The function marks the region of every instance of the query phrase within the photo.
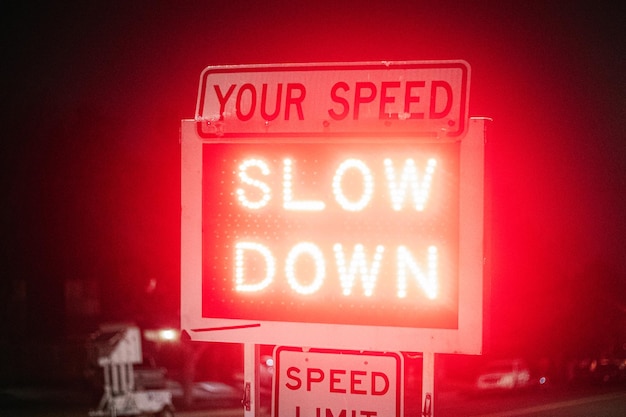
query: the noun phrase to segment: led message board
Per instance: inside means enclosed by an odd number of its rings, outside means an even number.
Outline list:
[[[181,326],[195,340],[204,340],[356,349],[385,350],[391,349],[478,353],[480,349],[482,310],[482,212],[483,139],[482,120],[462,120],[464,137],[453,140],[445,133],[440,137],[413,132],[428,125],[405,125],[389,133],[372,135],[322,133],[292,126],[272,135],[246,133],[241,120],[229,125],[228,118],[207,120],[199,116],[196,120],[182,121],[182,283]],[[237,91],[235,86],[229,95],[214,87],[221,113],[228,113],[226,99]],[[315,91],[316,70],[300,81],[306,91]],[[209,105],[205,94],[200,94],[200,109]],[[335,76],[347,84],[352,84],[340,71]],[[210,130],[217,122],[224,123],[218,132]],[[241,84],[258,85],[258,81]]]

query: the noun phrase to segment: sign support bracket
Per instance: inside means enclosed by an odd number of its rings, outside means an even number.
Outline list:
[[[242,404],[244,412],[243,417],[254,417],[258,415],[260,398],[259,389],[259,380],[258,365],[260,361],[260,345],[251,343],[244,343],[244,395],[242,400]]]
[[[434,374],[435,352],[423,352],[422,389],[422,398],[423,410],[422,415],[425,417],[433,417],[433,405],[434,383]]]

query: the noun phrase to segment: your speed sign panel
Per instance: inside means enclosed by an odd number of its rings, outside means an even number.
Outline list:
[[[393,134],[400,135],[457,138],[466,133],[468,113],[470,66],[464,61],[426,61],[422,62],[397,62],[278,65],[209,67],[202,73],[195,118],[204,121],[199,131],[204,137],[218,136],[224,138],[277,137],[295,134],[302,136],[323,134],[352,137],[357,134],[362,138]]]
[[[213,67],[203,72],[197,119],[182,122],[182,328],[195,340],[379,350],[421,350],[475,353],[480,349],[482,322],[482,249],[484,120],[470,120],[458,113],[468,84],[460,62],[442,62],[443,73],[434,62],[412,64],[402,63],[396,72],[393,63],[337,65],[246,67]],[[358,112],[342,119],[328,117],[345,111]],[[447,130],[439,126],[444,110]],[[423,121],[429,117],[436,121],[434,125]],[[416,105],[431,100],[425,108]]]

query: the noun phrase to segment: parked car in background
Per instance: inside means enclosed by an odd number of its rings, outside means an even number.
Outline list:
[[[241,407],[241,403],[243,396],[243,388],[233,386],[224,382],[218,381],[198,381],[192,383],[191,390],[191,402],[190,406],[193,408],[204,408],[208,409],[215,408],[226,408]],[[185,409],[184,398],[184,391],[181,383],[174,380],[167,380],[165,388],[171,393],[173,402],[175,403],[178,409]]]
[[[508,359],[506,360],[497,360],[489,362],[478,375],[475,385],[475,389],[480,392],[489,391],[507,391],[529,387],[531,384],[531,374],[530,369],[523,359]]]
[[[603,384],[622,383],[626,382],[626,359],[607,356],[598,356],[600,357],[587,358],[577,361],[573,365],[570,371],[569,380],[570,383],[582,383]]]

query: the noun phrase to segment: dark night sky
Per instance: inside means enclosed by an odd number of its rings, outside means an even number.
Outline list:
[[[394,1],[237,2],[119,1],[2,4],[2,282],[0,296],[13,301],[15,280],[26,279],[42,301],[29,317],[54,315],[61,308],[47,288],[61,279],[93,277],[105,281],[116,318],[138,314],[132,300],[144,298],[148,280],[156,277],[163,312],[175,314],[178,302],[180,252],[180,151],[178,141],[180,120],[193,117],[200,73],[207,65],[297,62],[334,62],[396,60],[465,59],[472,67],[470,115],[494,118],[489,134],[488,169],[492,200],[490,226],[492,283],[487,308],[490,344],[506,347],[521,336],[541,339],[557,328],[587,328],[584,338],[603,327],[593,320],[617,309],[626,314],[623,294],[626,290],[626,86],[624,5],[600,6],[598,2],[458,2]],[[584,336],[573,333],[550,339],[553,344],[576,342]],[[1,310],[0,321],[6,323],[16,314],[12,307]]]

